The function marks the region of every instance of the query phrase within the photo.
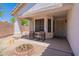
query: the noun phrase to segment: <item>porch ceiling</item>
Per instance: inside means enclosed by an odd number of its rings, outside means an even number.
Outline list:
[[[26,12],[19,17],[22,18],[31,18],[39,16],[51,16],[52,15],[53,16],[62,14],[61,15],[68,13],[66,12],[71,9],[72,5],[71,4],[69,5],[58,5],[60,6],[56,8],[52,8],[50,7],[46,9],[46,8],[43,10],[44,9],[36,10],[33,12],[34,11],[30,12]]]

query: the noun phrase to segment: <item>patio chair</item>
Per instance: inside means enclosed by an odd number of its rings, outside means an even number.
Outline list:
[[[35,32],[34,35],[34,37],[40,40],[44,41],[45,39],[45,32]]]

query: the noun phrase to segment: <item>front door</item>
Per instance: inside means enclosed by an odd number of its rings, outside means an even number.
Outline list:
[[[53,27],[54,31],[54,37],[66,37],[66,29],[67,31],[66,24],[67,26],[66,21],[67,23],[66,19],[62,18],[56,18],[58,19],[54,19],[54,29]]]

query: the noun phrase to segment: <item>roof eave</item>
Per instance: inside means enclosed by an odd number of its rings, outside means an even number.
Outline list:
[[[16,5],[16,7],[12,10],[11,15],[15,16],[14,15],[26,4],[24,3],[20,3]]]

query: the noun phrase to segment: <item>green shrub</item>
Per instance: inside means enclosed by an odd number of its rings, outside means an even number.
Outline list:
[[[15,18],[12,17],[10,20],[12,24],[13,23],[15,22]]]
[[[29,22],[28,19],[22,19],[21,21],[21,25],[26,26],[28,26]]]

